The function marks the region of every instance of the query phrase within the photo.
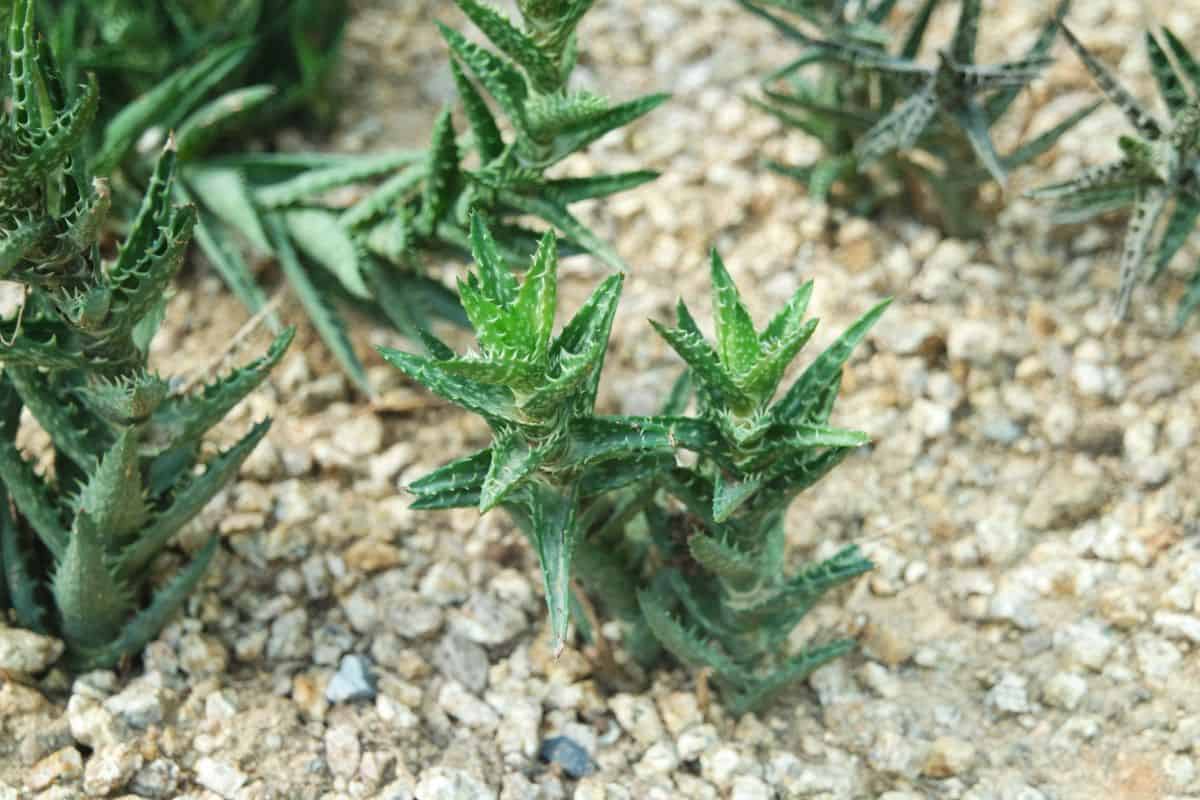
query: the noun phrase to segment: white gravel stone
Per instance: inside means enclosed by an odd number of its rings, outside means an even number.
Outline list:
[[[461,567],[455,562],[435,562],[421,579],[419,590],[421,595],[439,605],[448,605],[463,602],[469,595],[471,587]]]
[[[1116,644],[1111,634],[1106,631],[1104,627],[1094,620],[1086,620],[1055,633],[1055,645],[1062,649],[1067,666],[1077,665],[1086,667],[1094,671],[1102,670]]]
[[[0,627],[0,670],[20,675],[31,675],[43,672],[61,656],[65,645],[59,640],[21,629],[5,627]]]
[[[486,696],[487,703],[498,712],[501,718],[497,730],[496,741],[502,753],[519,753],[532,760],[537,754],[540,742],[540,730],[543,713],[541,703],[535,698],[513,693],[489,692]]]
[[[451,681],[444,685],[438,695],[438,704],[441,709],[464,724],[473,728],[492,729],[499,724],[499,716],[489,705],[467,691],[461,684]]]
[[[690,761],[695,759],[720,740],[717,730],[713,725],[706,723],[691,727],[683,731],[676,739],[676,748],[681,760]]]
[[[666,735],[654,701],[647,697],[625,694],[619,694],[610,699],[609,706],[621,727],[632,736],[640,744],[645,747],[661,740]]]
[[[740,775],[734,779],[730,795],[730,800],[772,800],[774,793],[768,785],[760,778],[748,775]]]
[[[1200,619],[1193,615],[1176,613],[1165,611],[1158,611],[1152,616],[1155,627],[1171,638],[1188,640],[1194,643],[1200,643]]]
[[[1056,674],[1047,681],[1042,690],[1042,697],[1047,705],[1069,711],[1075,710],[1087,692],[1088,687],[1086,678],[1078,674],[1067,672],[1061,672]]]
[[[440,766],[428,768],[422,771],[414,793],[415,800],[497,800],[497,794],[493,788],[464,770]]]
[[[68,702],[67,715],[71,736],[79,743],[95,749],[107,745],[115,745],[126,737],[124,726],[114,714],[94,699],[80,695],[73,695]]]
[[[634,768],[635,774],[642,778],[658,775],[665,775],[674,770],[679,765],[679,758],[675,746],[669,741],[659,741],[649,747],[641,759]]]
[[[995,323],[987,320],[957,320],[949,329],[947,337],[947,353],[952,360],[964,361],[986,368],[994,363],[1000,348],[1003,333]]]
[[[375,707],[380,719],[398,729],[411,729],[420,725],[420,717],[408,707],[388,695],[381,694],[376,697]]]
[[[970,742],[951,736],[942,736],[934,740],[930,746],[922,770],[923,774],[935,778],[943,779],[959,775],[969,769],[975,757],[975,748]]]
[[[340,724],[329,727],[324,736],[324,746],[325,760],[333,774],[345,778],[353,777],[358,771],[362,755],[361,746],[356,728],[349,724]]]
[[[107,796],[125,787],[144,763],[143,755],[130,743],[122,743],[101,748],[93,753],[87,762],[84,773],[83,788],[90,796]]]
[[[248,776],[236,767],[223,761],[208,757],[201,757],[195,765],[195,777],[196,783],[227,800],[232,800],[240,789],[248,782]]]
[[[1027,679],[1013,672],[1005,672],[987,694],[985,700],[987,704],[1001,711],[1016,714],[1029,712],[1030,708],[1027,692]]]
[[[718,744],[705,751],[700,757],[701,776],[721,789],[728,789],[731,785],[735,776],[746,768],[743,757],[738,748],[730,744]]]

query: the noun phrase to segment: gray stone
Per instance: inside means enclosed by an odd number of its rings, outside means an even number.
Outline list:
[[[478,693],[486,688],[488,678],[489,660],[484,648],[457,633],[451,632],[444,636],[439,642],[432,655],[432,662],[445,676],[460,683],[470,691]]]
[[[370,662],[365,656],[357,654],[347,654],[341,660],[338,670],[330,680],[325,691],[326,699],[333,704],[363,700],[373,700],[376,695],[376,685]]]
[[[566,774],[574,778],[580,778],[588,775],[595,771],[595,766],[589,757],[585,749],[566,736],[557,736],[546,739],[542,744],[539,750],[539,756],[542,760],[560,765]]]
[[[103,706],[122,720],[126,724],[137,729],[144,729],[162,722],[165,715],[165,691],[160,687],[145,680],[136,680],[119,693],[107,699]]]
[[[298,660],[307,658],[311,652],[311,638],[308,634],[308,615],[304,608],[295,608],[281,615],[272,622],[266,649],[268,660]]]
[[[502,603],[494,595],[487,593],[474,593],[467,602],[451,619],[451,628],[472,641],[485,646],[500,646],[510,641],[527,628],[526,616],[519,610]]]

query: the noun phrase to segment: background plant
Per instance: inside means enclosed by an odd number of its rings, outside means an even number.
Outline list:
[[[305,111],[311,119],[328,120],[332,109],[321,90],[337,55],[349,12],[346,0],[194,0],[190,2],[113,0],[43,0],[39,5],[45,32],[69,92],[90,72],[98,77],[102,98],[99,115],[105,127],[96,128],[97,141],[88,142],[90,152],[99,152],[100,172],[105,175],[127,154],[114,151],[115,139],[136,141],[153,127],[162,132],[180,128],[185,119],[204,104],[241,105],[244,111],[235,119],[223,118],[222,136],[261,136],[276,121],[293,111]],[[119,117],[123,123],[110,130],[106,124]],[[182,160],[194,155],[185,148]],[[117,137],[129,128],[131,135]]]
[[[909,200],[929,200],[940,224],[953,236],[978,235],[987,223],[978,212],[980,188],[991,180],[1004,186],[1008,173],[1047,152],[1066,131],[1094,109],[1083,109],[1005,155],[998,154],[990,132],[1019,94],[1050,61],[1048,54],[1055,38],[1056,20],[1066,13],[1068,2],[1063,0],[1023,58],[994,65],[976,65],[975,52],[981,14],[981,0],[963,0],[951,43],[937,53],[936,67],[916,62],[938,0],[924,0],[893,56],[884,24],[896,4],[887,0],[863,4],[798,2],[794,0],[738,1],[805,48],[798,59],[764,79],[761,106],[787,124],[816,136],[827,154],[814,163],[797,167],[768,161],[769,168],[805,181],[814,197],[825,198],[840,184],[845,202],[858,212],[869,213],[890,196],[889,184],[899,183]],[[801,22],[821,30],[819,35],[809,34],[769,7],[795,12]]]
[[[261,381],[287,348],[292,331],[281,334],[264,357],[189,396],[170,392],[169,383],[148,368],[148,349],[165,311],[165,293],[184,256],[195,217],[194,208],[171,206],[174,152],[161,154],[141,207],[113,261],[102,260],[99,240],[112,197],[106,181],[88,175],[81,145],[99,103],[94,80],[69,103],[46,49],[35,37],[31,0],[15,0],[11,7],[0,135],[0,278],[24,286],[22,308],[0,321],[0,597],[20,625],[63,638],[71,666],[78,669],[104,668],[137,651],[155,635],[200,579],[217,548],[216,535],[173,577],[152,594],[153,562],[175,535],[232,476],[269,427],[269,420],[256,424],[235,446],[209,460],[203,472],[196,475],[203,435]],[[40,474],[16,446],[22,410],[27,411],[49,437],[52,447],[51,465]]]
[[[478,272],[458,284],[463,303],[479,341],[480,353],[461,356],[427,335],[430,358],[382,349],[385,358],[415,380],[454,403],[481,415],[493,430],[492,446],[441,468],[411,485],[417,508],[505,507],[539,553],[554,645],[561,648],[571,615],[573,575],[612,614],[625,622],[630,650],[648,663],[664,648],[685,663],[711,669],[734,713],[758,707],[778,691],[851,647],[842,639],[790,655],[782,653],[788,634],[823,593],[871,567],[852,546],[828,560],[788,573],[783,515],[793,498],[869,439],[863,434],[827,426],[846,359],[887,305],[877,305],[840,337],[773,403],[785,371],[815,330],[816,322],[803,319],[813,285],[806,283],[761,332],[756,331],[724,266],[714,252],[711,263],[718,346],[709,346],[682,302],[676,328],[655,327],[690,366],[657,415],[646,417],[596,415],[595,397],[622,276],[606,278],[557,337],[552,335],[556,301],[556,249],[553,235],[546,234],[521,284],[511,274],[478,215],[470,232]],[[698,454],[693,466],[683,466],[676,457],[681,448]],[[698,414],[684,415],[695,379]]]
[[[1162,28],[1165,49],[1149,31],[1144,36],[1152,72],[1168,114],[1165,122],[1151,113],[1062,25],[1064,36],[1108,99],[1118,107],[1137,133],[1117,138],[1123,156],[1113,161],[1085,170],[1073,179],[1034,190],[1030,196],[1058,201],[1054,219],[1060,223],[1078,222],[1114,210],[1132,207],[1120,261],[1120,286],[1115,308],[1117,318],[1126,318],[1134,289],[1139,282],[1156,280],[1191,235],[1200,214],[1200,63],[1168,28]],[[1200,265],[1196,266],[1177,308],[1177,323],[1181,325],[1200,303]],[[1167,208],[1171,209],[1164,230],[1158,235],[1158,226]]]
[[[459,138],[448,109],[436,121],[428,150],[363,157],[267,155],[225,160],[203,174],[202,212],[211,215],[200,239],[229,282],[252,309],[262,304],[262,296],[231,243],[234,230],[261,252],[275,255],[322,337],[350,376],[368,391],[364,371],[347,338],[337,303],[348,303],[390,321],[399,330],[416,339],[432,314],[465,323],[454,296],[421,269],[425,258],[440,251],[464,255],[469,251],[468,217],[473,212],[487,215],[504,262],[516,267],[534,253],[542,232],[524,227],[527,218],[537,218],[561,235],[566,252],[588,252],[617,269],[623,266],[612,247],[571,214],[571,205],[630,189],[655,177],[653,172],[639,171],[574,179],[549,177],[547,171],[605,134],[643,116],[666,98],[654,95],[615,105],[594,93],[570,89],[569,80],[577,58],[576,28],[593,0],[555,0],[520,3],[520,24],[476,0],[455,1],[497,48],[486,48],[445,26],[439,26],[452,54],[451,66],[471,135]],[[354,185],[372,187],[350,207],[335,207],[326,200],[332,190]],[[503,125],[491,105],[506,117]]]

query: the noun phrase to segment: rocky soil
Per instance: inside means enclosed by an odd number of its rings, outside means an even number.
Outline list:
[[[764,714],[732,719],[682,670],[660,672],[639,688],[609,686],[583,651],[549,654],[535,558],[502,514],[411,512],[400,486],[486,440],[486,429],[371,360],[376,401],[356,397],[307,328],[269,385],[241,406],[223,432],[231,439],[253,419],[271,414],[276,424],[239,478],[181,537],[186,550],[217,528],[226,545],[183,616],[126,669],[71,678],[53,666],[56,643],[0,627],[0,800],[105,797],[217,800],[377,798],[381,800],[769,798],[1027,800],[1200,798],[1200,458],[1200,328],[1170,332],[1177,278],[1136,294],[1134,320],[1115,330],[1108,323],[1123,221],[1052,230],[1020,190],[1112,156],[1123,119],[1111,108],[1091,116],[1040,167],[1016,175],[997,226],[980,242],[945,239],[932,227],[894,216],[869,223],[808,201],[799,185],[761,170],[759,156],[805,160],[814,146],[746,103],[758,77],[793,52],[763,23],[719,0],[600,0],[584,24],[581,82],[621,97],[670,88],[675,101],[563,167],[568,173],[653,167],[664,176],[589,216],[631,265],[600,402],[605,411],[646,413],[680,367],[644,318],[666,319],[678,292],[701,312],[707,307],[706,248],[718,245],[759,320],[806,278],[816,279],[814,312],[823,319],[814,351],[885,294],[897,300],[848,369],[836,422],[869,431],[876,440],[795,504],[789,519],[797,559],[859,541],[879,569],[812,613],[795,640],[832,627],[857,634],[862,650],[823,669]],[[339,79],[346,104],[332,147],[357,150],[420,145],[453,85],[432,18],[463,24],[446,0],[361,0]],[[1152,92],[1139,35],[1148,22],[1167,22],[1184,41],[1200,41],[1200,12],[1184,3],[1089,0],[1071,14],[1074,30],[1148,99]],[[157,347],[173,368],[204,369],[246,316],[200,263],[175,298]],[[1018,104],[1002,141],[1049,125],[1096,96],[1082,67],[1060,46],[1060,62]],[[987,2],[981,42],[985,62],[1023,48],[1046,9],[1025,0]],[[564,306],[574,307],[604,272],[583,258],[565,267]],[[359,320],[359,348],[404,342]],[[954,24],[952,3],[935,19],[935,42]],[[1175,260],[1181,275],[1200,255],[1194,245]]]

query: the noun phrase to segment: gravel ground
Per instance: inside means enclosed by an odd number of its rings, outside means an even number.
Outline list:
[[[385,800],[734,798],[1041,800],[1200,798],[1200,577],[1197,425],[1200,403],[1200,332],[1168,330],[1179,281],[1135,294],[1134,321],[1114,331],[1108,325],[1122,221],[1051,231],[1020,189],[1111,156],[1123,119],[1110,108],[1087,119],[1041,166],[1016,175],[997,227],[980,243],[944,239],[935,229],[897,217],[869,223],[807,201],[797,184],[761,171],[758,156],[805,159],[812,147],[744,102],[756,77],[791,53],[764,24],[717,0],[601,0],[584,24],[580,81],[621,97],[670,88],[676,100],[563,166],[568,173],[654,167],[664,176],[587,217],[632,265],[600,401],[604,411],[645,413],[678,371],[678,361],[646,329],[645,317],[664,319],[681,292],[707,326],[706,248],[718,246],[760,320],[804,279],[816,278],[817,349],[885,294],[898,299],[849,367],[835,421],[870,432],[876,441],[795,503],[789,521],[797,558],[859,541],[880,567],[810,615],[796,637],[835,627],[859,637],[862,650],[824,668],[762,715],[732,719],[681,670],[658,672],[647,685],[614,688],[595,673],[585,651],[549,654],[535,558],[502,514],[410,512],[399,486],[486,440],[486,429],[370,360],[378,401],[357,399],[307,328],[269,384],[240,407],[223,431],[229,441],[253,419],[271,414],[277,422],[240,477],[181,537],[185,550],[219,528],[226,544],[185,613],[129,669],[70,678],[55,668],[32,680],[56,654],[55,643],[0,627],[0,771],[0,798],[377,798]],[[332,146],[350,150],[419,145],[453,86],[432,18],[462,24],[446,0],[361,0],[340,79],[347,106]],[[1181,4],[1089,0],[1072,13],[1073,29],[1146,98],[1153,92],[1138,35],[1148,21],[1166,22],[1186,41],[1197,41],[1200,15]],[[204,368],[245,318],[237,304],[202,267],[184,281],[157,347],[185,370]],[[1061,61],[1015,106],[1009,137],[1050,124],[1096,96],[1080,64],[1059,47]],[[1023,46],[1044,9],[1023,0],[986,3],[982,61]],[[583,258],[565,267],[564,305],[574,307],[604,272]],[[401,341],[360,321],[358,347]],[[935,42],[955,21],[950,7],[935,20]],[[1194,246],[1175,260],[1182,273],[1200,254]]]

